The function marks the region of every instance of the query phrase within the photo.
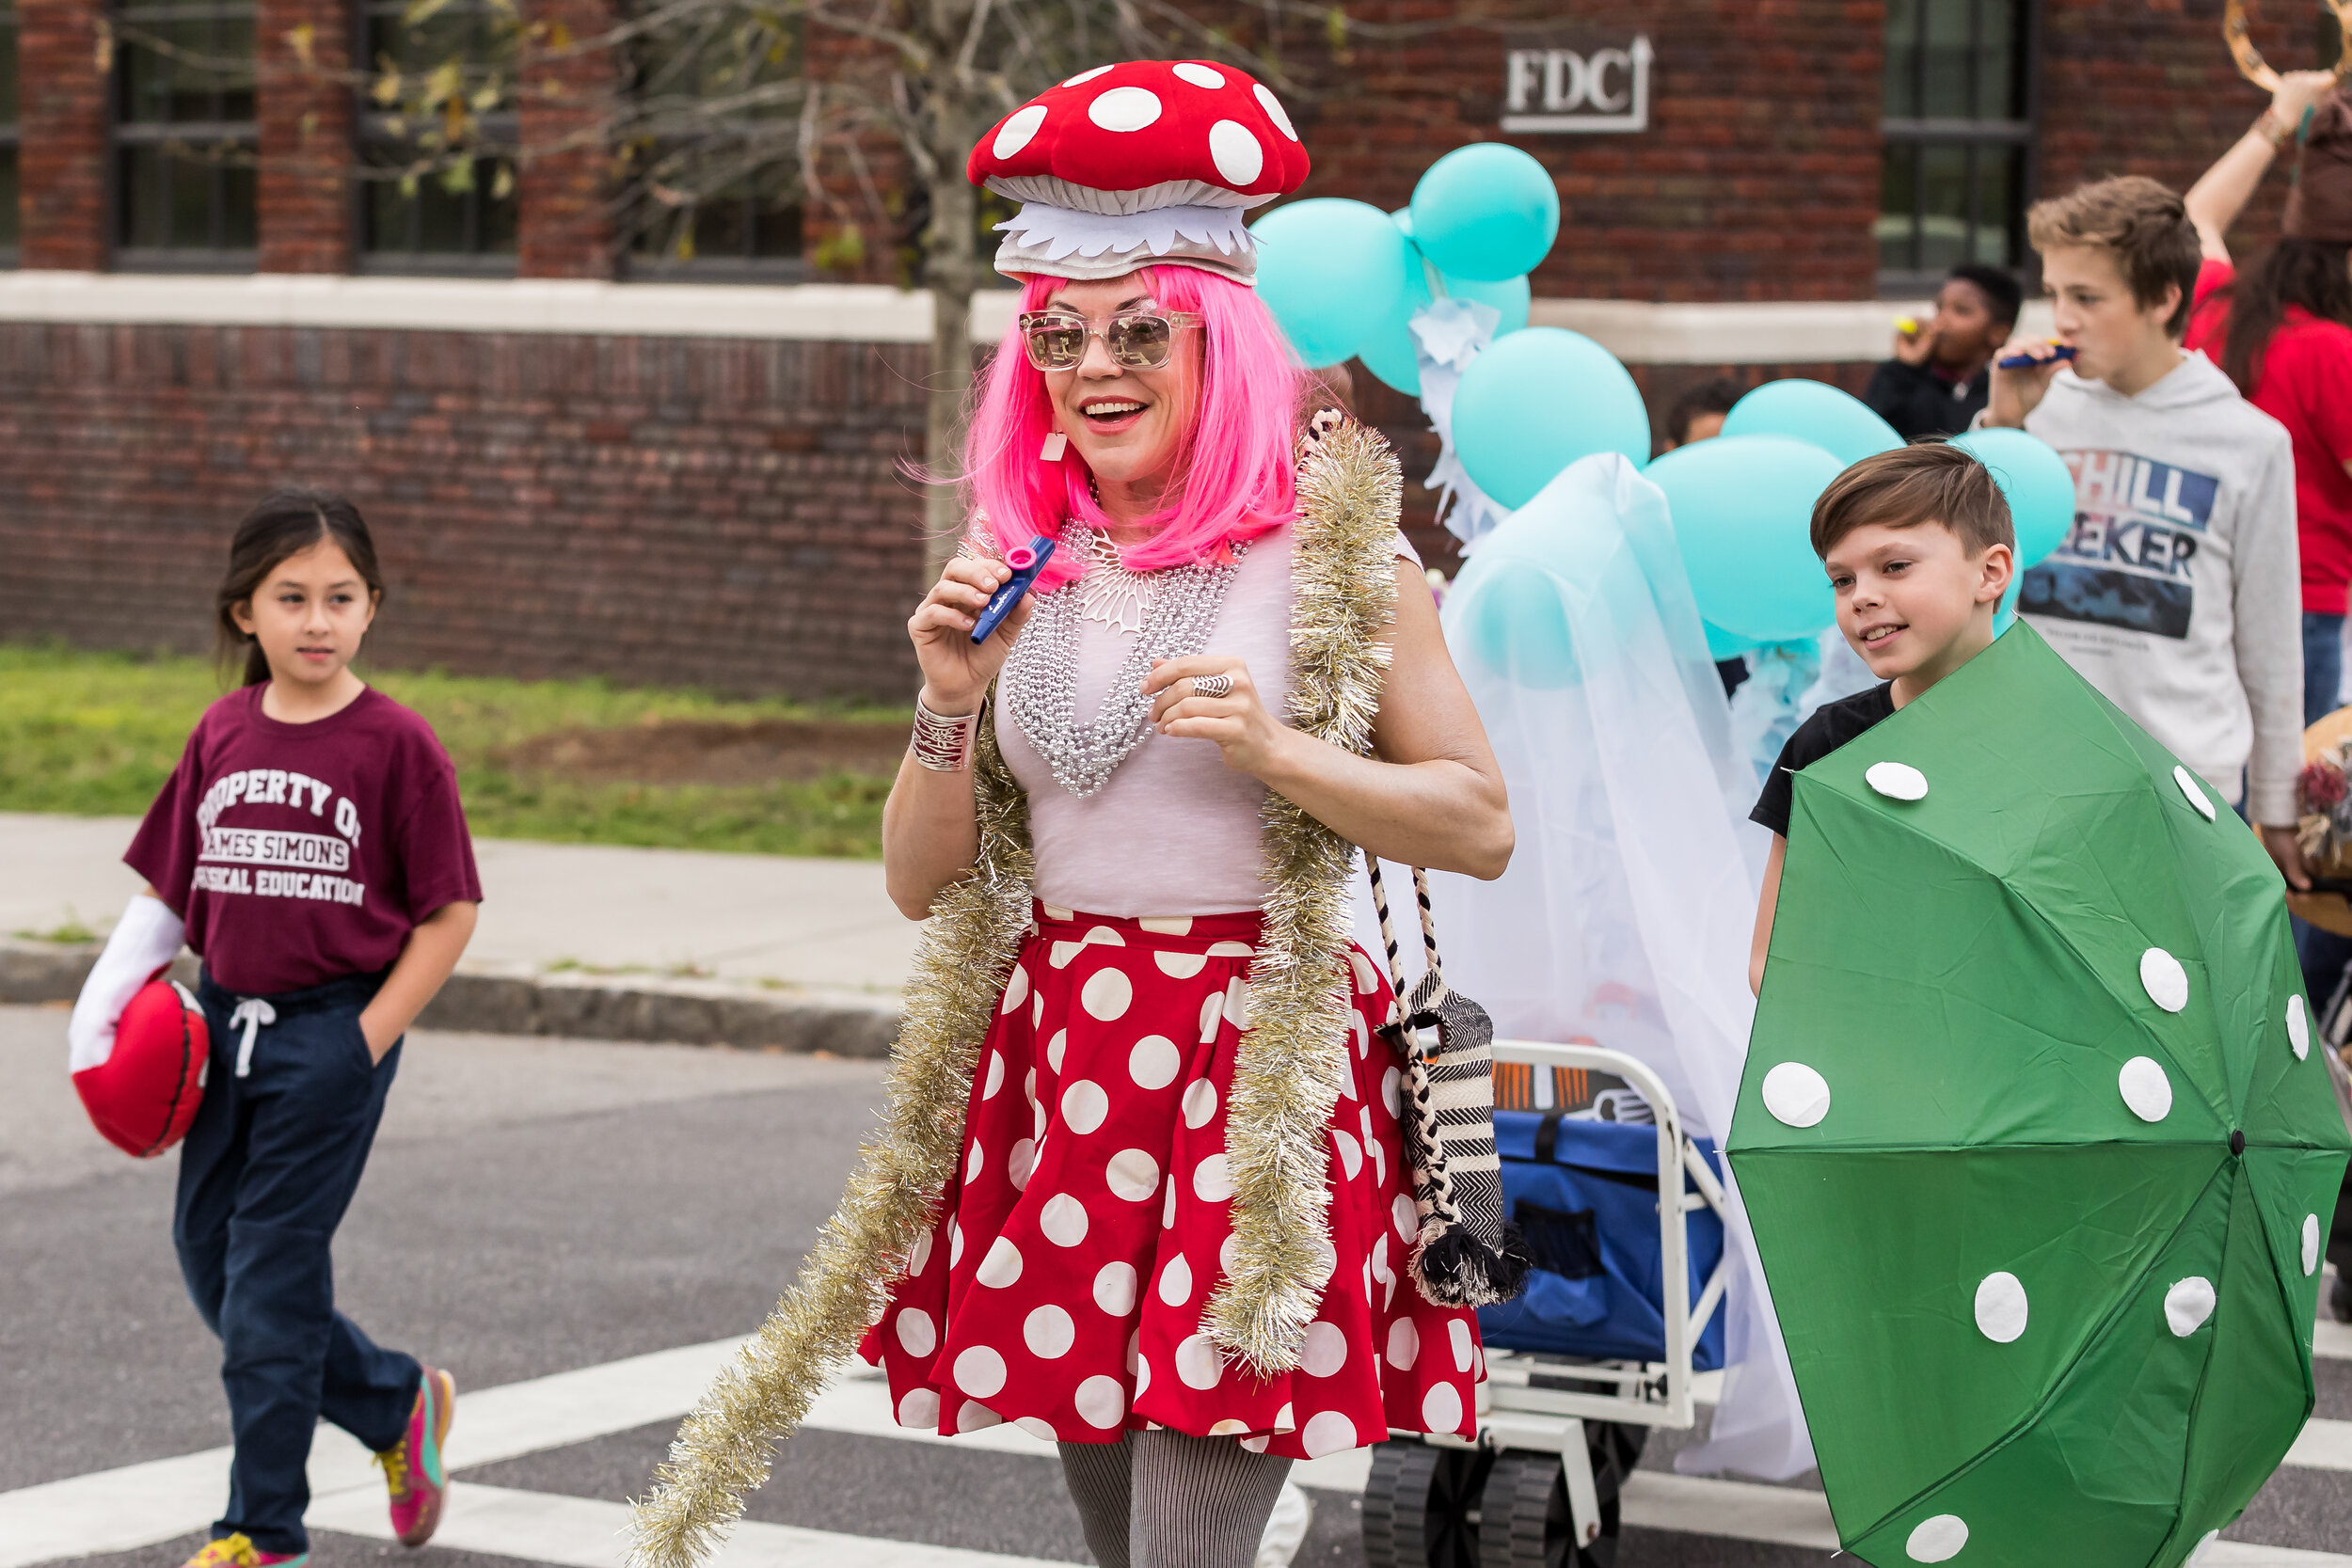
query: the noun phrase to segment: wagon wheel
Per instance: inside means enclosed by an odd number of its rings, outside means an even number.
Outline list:
[[[1614,1568],[1620,1526],[1620,1491],[1624,1474],[1638,1459],[1647,1432],[1612,1423],[1588,1423],[1588,1446],[1599,1512],[1599,1532],[1579,1551],[1572,1543],[1585,1532],[1574,1527],[1562,1462],[1557,1457],[1521,1450],[1505,1453],[1497,1460],[1485,1497],[1486,1568]]]
[[[1493,1456],[1486,1451],[1440,1449],[1408,1438],[1385,1441],[1373,1449],[1372,1465],[1363,1497],[1363,1546],[1368,1568],[1480,1568],[1478,1510]]]

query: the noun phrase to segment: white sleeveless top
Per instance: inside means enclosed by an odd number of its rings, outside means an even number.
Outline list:
[[[1238,912],[1261,909],[1270,890],[1263,874],[1260,814],[1269,790],[1260,780],[1225,766],[1219,747],[1206,739],[1170,737],[1150,730],[1094,795],[1082,799],[1061,787],[1006,705],[997,705],[1002,756],[1027,797],[1039,900],[1060,909],[1127,918]],[[1288,724],[1293,533],[1287,526],[1252,541],[1234,574],[1202,652],[1243,659],[1268,712]],[[1100,621],[1079,621],[1076,721],[1091,721],[1135,640]],[[1398,556],[1419,565],[1419,557],[1400,531],[1394,544]]]

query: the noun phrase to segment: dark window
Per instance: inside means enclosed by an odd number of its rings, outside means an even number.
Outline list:
[[[1889,0],[1886,13],[1880,216],[1875,225],[1881,286],[1891,293],[1931,290],[1953,265],[1968,261],[2016,268],[2026,261],[2023,214],[2034,142],[2030,84],[2033,0]]]
[[[805,276],[799,140],[803,81],[799,18],[778,12],[719,30],[697,21],[651,28],[632,44],[631,132],[621,146],[623,201],[631,277],[789,279]]]
[[[114,129],[117,260],[125,266],[244,271],[256,264],[257,234],[254,11],[249,0],[136,0],[117,11],[117,98]]]
[[[518,138],[514,95],[521,20],[512,0],[366,0],[360,8],[360,56],[373,75],[358,108],[359,160],[366,176],[358,183],[359,266],[366,272],[513,272],[516,246],[516,206],[512,151]]]
[[[17,262],[19,241],[19,213],[18,142],[19,102],[16,15],[7,0],[0,0],[0,266],[13,266]]]
[[[698,194],[669,201],[655,198],[644,203],[631,237],[630,271],[633,277],[799,277],[803,254],[802,210],[797,198],[797,181],[789,166],[771,162],[729,180],[707,181]]]

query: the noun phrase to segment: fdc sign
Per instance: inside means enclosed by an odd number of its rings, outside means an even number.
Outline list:
[[[1603,47],[1585,53],[1566,48],[1518,48],[1506,51],[1505,111],[1500,125],[1505,133],[1628,133],[1646,130],[1653,50],[1647,35],[1636,35],[1627,47]]]

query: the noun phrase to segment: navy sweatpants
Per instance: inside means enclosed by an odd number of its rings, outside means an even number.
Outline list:
[[[212,1042],[199,1111],[182,1148],[173,1235],[185,1282],[200,1313],[223,1343],[222,1377],[231,1414],[234,1449],[228,1510],[213,1529],[215,1539],[242,1531],[265,1552],[306,1551],[307,1459],[322,1415],[375,1451],[402,1440],[422,1373],[414,1357],[378,1347],[334,1307],[329,1245],[363,1171],[401,1051],[397,1042],[379,1064],[372,1063],[358,1020],[382,976],[355,977],[265,998],[276,1021],[257,1029],[246,1077],[235,1073],[246,1024],[231,1020],[241,998],[219,988],[206,973],[198,986]]]

